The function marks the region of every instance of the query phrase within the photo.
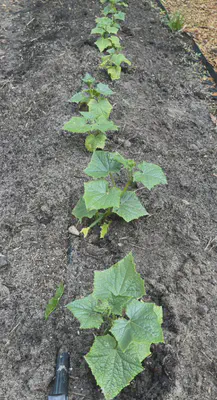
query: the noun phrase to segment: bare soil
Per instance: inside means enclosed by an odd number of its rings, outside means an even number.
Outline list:
[[[99,15],[99,1],[82,0],[40,1],[25,0],[12,3],[6,1],[1,9],[1,72],[0,79],[1,113],[1,153],[0,252],[8,259],[0,265],[0,337],[1,341],[0,398],[6,400],[43,400],[47,397],[54,374],[55,358],[60,348],[70,350],[72,367],[68,399],[103,400],[102,395],[83,358],[93,341],[93,333],[79,330],[79,325],[63,306],[45,323],[44,310],[57,285],[63,280],[66,289],[61,305],[91,292],[94,269],[103,270],[133,250],[138,270],[146,281],[147,295],[163,306],[165,345],[153,346],[153,356],[145,362],[145,371],[116,398],[120,400],[216,400],[217,312],[217,191],[216,130],[209,116],[209,96],[201,83],[197,65],[182,36],[171,34],[161,22],[158,12],[146,1],[132,0],[121,33],[127,57],[132,60],[133,67],[125,70],[120,81],[110,84],[117,94],[113,97],[114,111],[111,118],[121,127],[119,132],[109,135],[108,150],[117,150],[138,161],[146,160],[161,165],[168,176],[168,186],[158,187],[151,191],[138,191],[140,198],[150,213],[149,217],[127,224],[120,220],[115,220],[106,239],[99,241],[95,232],[86,239],[68,235],[68,227],[74,222],[70,212],[83,190],[83,183],[87,178],[83,172],[90,158],[85,149],[83,136],[63,134],[61,128],[75,111],[67,100],[79,89],[83,75],[88,71],[100,81],[110,82],[105,73],[98,70],[99,52],[94,46],[90,31],[95,24],[95,16]]]

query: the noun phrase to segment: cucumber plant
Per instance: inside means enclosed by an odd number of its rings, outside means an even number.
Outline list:
[[[117,7],[128,7],[128,5],[127,3],[120,0],[100,0],[101,3],[104,4],[108,3],[103,10],[103,15],[108,16],[106,15],[112,14],[113,18],[118,19],[123,21],[125,18],[125,13],[119,11]]]
[[[101,36],[95,43],[98,48],[101,52],[108,48],[113,48],[118,49],[121,47],[119,38],[116,35],[120,27],[120,25],[112,18],[106,17],[102,17],[100,18],[96,18],[97,25],[93,30],[92,28],[91,34],[96,34]]]
[[[101,228],[100,238],[104,238],[108,231],[111,222],[109,218],[111,214],[115,214],[121,217],[127,222],[149,214],[139,200],[135,192],[132,188],[133,182],[141,182],[146,188],[150,190],[155,186],[159,184],[167,184],[167,179],[162,169],[157,165],[143,161],[137,165],[135,161],[131,159],[127,159],[118,153],[107,152],[103,151],[95,151],[92,156],[91,160],[84,172],[95,180],[84,183],[84,194],[71,213],[82,222],[82,219],[86,217],[90,219],[94,217],[94,221],[86,228],[81,231],[86,237],[91,228],[98,224]],[[123,188],[118,187],[115,179],[117,175],[121,173],[124,168],[128,177]],[[109,180],[104,179],[109,177]]]
[[[145,302],[141,299],[145,294],[144,282],[140,276],[136,271],[132,253],[129,253],[126,257],[106,270],[102,271],[95,271],[94,276],[94,289],[92,293],[86,297],[73,301],[66,306],[79,321],[81,325],[81,329],[89,329],[94,328],[99,329],[98,333],[90,350],[85,359],[92,371],[97,383],[101,388],[106,400],[114,399],[123,388],[128,385],[134,377],[143,371],[142,361],[151,354],[150,349],[151,344],[164,342],[162,327],[163,317],[162,307],[149,302]]]
[[[90,74],[86,74],[83,80],[88,87],[77,93],[69,100],[73,102],[81,104],[79,105],[86,104],[89,111],[80,112],[80,116],[72,117],[63,127],[64,130],[74,133],[87,133],[88,135],[85,141],[85,146],[88,151],[92,152],[98,148],[103,149],[107,138],[106,132],[111,131],[117,131],[119,127],[115,125],[113,121],[109,120],[110,114],[113,108],[111,104],[106,97],[115,93],[107,85],[100,83],[96,84],[94,78]]]
[[[87,133],[88,135],[85,141],[85,146],[88,151],[92,152],[96,150],[97,148],[102,149],[105,147],[105,143],[107,138],[106,132],[118,130],[118,126],[114,124],[114,122],[108,119],[111,109],[108,105],[109,101],[108,103],[105,98],[99,101],[93,100],[88,103],[90,112],[80,112],[80,116],[72,117],[63,127],[63,129],[69,132],[82,134]]]
[[[131,62],[123,55],[125,54],[120,53],[114,49],[109,49],[108,52],[110,54],[102,56],[102,60],[100,66],[101,69],[105,69],[109,75],[111,79],[112,80],[116,80],[120,79],[121,73],[121,64],[124,63],[131,65]]]
[[[97,83],[96,85],[96,80],[88,73],[87,73],[82,80],[86,86],[85,88],[73,95],[69,101],[73,103],[76,103],[80,105],[84,104],[88,105],[91,100],[100,100],[100,101],[108,96],[110,96],[114,94],[114,92],[110,89],[108,85],[101,83]],[[109,105],[107,100],[107,105],[111,106],[109,102]]]

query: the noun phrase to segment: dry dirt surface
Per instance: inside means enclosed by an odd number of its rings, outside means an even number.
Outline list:
[[[184,30],[191,33],[202,51],[217,72],[217,0],[165,0],[164,4],[169,12],[172,13],[179,11],[184,18]]]
[[[120,220],[115,220],[106,239],[99,241],[95,231],[86,239],[68,235],[68,227],[74,222],[70,212],[83,190],[83,183],[87,178],[83,172],[90,158],[85,149],[83,136],[63,134],[61,127],[77,111],[67,101],[80,87],[82,77],[87,71],[104,83],[109,82],[105,73],[99,71],[99,52],[94,46],[90,32],[100,11],[99,0],[25,1],[6,3],[1,8],[0,56],[1,60],[0,90],[1,102],[1,141],[0,232],[1,236],[0,253],[0,319],[1,358],[0,367],[0,398],[6,400],[43,400],[47,398],[54,372],[56,354],[60,348],[70,350],[72,369],[70,379],[69,400],[102,400],[103,396],[96,384],[83,358],[93,341],[93,333],[79,330],[79,325],[63,306],[71,300],[91,293],[94,269],[104,270],[133,250],[138,271],[145,280],[148,296],[163,306],[165,343],[154,347],[152,357],[145,362],[145,370],[116,398],[120,400],[216,400],[217,313],[217,157],[216,129],[209,116],[209,97],[199,78],[193,56],[185,50],[185,44],[181,36],[172,34],[161,22],[159,14],[148,1],[132,0],[121,33],[127,57],[132,60],[133,68],[125,70],[120,81],[110,84],[116,93],[112,100],[115,108],[111,118],[121,127],[119,132],[111,135],[107,150],[116,150],[138,161],[146,160],[161,165],[168,176],[168,186],[160,186],[151,191],[138,191],[140,198],[150,213],[149,217],[127,224]],[[61,281],[66,285],[60,309],[45,322],[44,311],[48,301]]]

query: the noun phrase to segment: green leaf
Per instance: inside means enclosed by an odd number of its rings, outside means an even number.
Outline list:
[[[95,82],[95,78],[94,78],[88,73],[86,73],[84,78],[81,80],[89,86]]]
[[[120,79],[121,73],[121,67],[119,66],[113,66],[111,67],[110,67],[107,69],[108,73],[110,76],[112,80],[116,80]]]
[[[94,152],[94,153],[88,166],[84,171],[86,174],[94,178],[99,178],[106,177],[111,173],[115,173],[119,172],[121,168],[121,164],[113,159],[113,154],[109,152],[99,151]]]
[[[91,228],[89,227],[85,228],[83,228],[80,233],[81,233],[85,236],[83,237],[86,238]]]
[[[98,100],[92,99],[88,102],[89,110],[92,114],[93,112],[97,119],[97,117],[103,116],[107,118],[108,118],[113,108],[109,101],[105,98],[99,98]]]
[[[139,217],[148,215],[148,213],[139,200],[135,193],[136,192],[126,191],[121,198],[120,208],[114,208],[113,211],[115,213],[121,217],[127,222],[129,222],[135,219],[138,219]]]
[[[119,12],[114,14],[114,18],[117,20],[119,20],[124,21],[125,19],[125,15],[127,15],[123,12],[119,11]]]
[[[97,26],[91,30],[91,34],[98,34],[103,35],[105,31],[104,29]]]
[[[88,296],[82,299],[76,300],[70,303],[66,306],[73,314],[79,321],[81,325],[81,329],[84,329],[99,328],[103,322],[103,318],[101,314],[94,309],[97,307],[97,300],[91,295]]]
[[[99,133],[96,135],[92,134],[88,135],[85,141],[85,146],[88,151],[93,152],[97,149],[97,148],[102,149],[105,147],[105,144],[107,137],[104,133]]]
[[[107,26],[106,28],[107,32],[111,34],[115,34],[116,35],[119,29],[118,27],[112,26]]]
[[[46,307],[45,314],[45,320],[47,320],[50,314],[55,310],[58,305],[61,298],[64,292],[64,287],[63,283],[60,283],[59,287],[57,289],[54,297],[50,299]]]
[[[64,124],[63,129],[70,132],[75,133],[86,133],[90,131],[91,131],[91,125],[89,125],[84,117],[72,117],[68,122]]]
[[[94,278],[94,289],[93,293],[94,297],[103,301],[106,300],[110,302],[112,308],[112,312],[118,315],[122,315],[122,312],[128,302],[133,298],[137,299],[141,297],[145,294],[144,282],[136,271],[135,269],[135,265],[132,253],[129,253],[126,257],[108,269],[104,271],[95,271]]]
[[[99,52],[103,52],[106,48],[111,47],[111,43],[110,39],[101,37],[101,38],[98,39],[95,43],[98,48],[101,51]]]
[[[146,187],[150,190],[155,186],[159,184],[167,184],[167,180],[162,168],[157,165],[150,163],[147,162],[143,162],[137,166],[142,172],[138,171],[134,173],[133,178],[134,178],[134,182],[141,182]]]
[[[69,101],[73,103],[87,103],[89,99],[89,97],[84,95],[84,93],[82,92],[78,92],[80,93],[77,93],[74,95],[72,97]]]
[[[157,316],[154,310],[154,303],[144,303],[134,299],[126,306],[126,314],[129,318],[129,320],[122,318],[117,319],[113,324],[111,331],[118,343],[122,351],[126,351],[129,345],[134,342],[140,343],[144,343],[150,346],[153,343],[158,343],[164,341],[162,329]]]
[[[94,216],[97,211],[98,210],[90,210],[92,211],[87,210],[84,199],[83,200],[83,196],[78,202],[72,211],[72,213],[75,217],[79,219],[80,222],[82,222],[82,220],[84,217],[91,218]]]
[[[136,165],[135,161],[131,159],[127,159],[121,155],[117,152],[116,151],[113,155],[114,160],[115,160],[122,164],[127,170],[131,171]]]
[[[99,82],[96,86],[96,91],[100,94],[104,96],[109,96],[114,94],[114,92],[110,89],[108,85],[100,83]]]
[[[108,14],[112,14],[116,12],[116,8],[112,5],[110,4],[106,6],[103,10],[103,13],[106,17]]]
[[[150,348],[150,344],[148,343],[138,343],[134,342],[130,344],[127,349],[128,350],[132,351],[132,353],[135,353],[139,359],[140,363],[141,362],[151,354]]]
[[[96,337],[93,345],[85,358],[95,377],[97,384],[101,387],[106,400],[113,400],[124,387],[128,385],[133,378],[143,370],[142,366],[138,358],[130,351],[123,353],[117,344],[114,338],[107,334],[106,336]]]
[[[94,129],[92,130],[98,130],[104,133],[110,131],[116,131],[118,130],[118,126],[114,124],[114,122],[110,120],[109,120],[105,117],[104,116],[100,116],[96,121],[96,122],[93,126]]]
[[[112,43],[113,47],[117,48],[117,49],[121,47],[120,40],[117,36],[112,36],[109,38]]]
[[[116,66],[120,66],[121,64],[121,63],[125,62],[126,64],[131,65],[131,62],[122,54],[113,54],[111,58],[111,60]]]
[[[86,206],[88,210],[101,209],[106,209],[112,207],[117,207],[120,203],[121,190],[117,188],[109,188],[108,186],[108,182],[104,180],[98,180],[96,181],[92,181],[84,184],[85,189],[84,198],[86,205]]]
[[[106,222],[102,225],[101,226],[100,239],[103,239],[106,235],[107,234],[112,221],[109,221],[107,224]]]

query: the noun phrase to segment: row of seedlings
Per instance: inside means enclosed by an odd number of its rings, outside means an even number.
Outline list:
[[[162,307],[142,300],[145,293],[144,282],[137,272],[133,257],[130,252],[125,258],[103,272],[95,271],[93,293],[84,298],[72,302],[66,306],[80,322],[82,329],[98,329],[98,333],[95,337],[93,345],[85,358],[91,370],[106,399],[111,400],[143,370],[142,361],[150,355],[150,344],[164,342],[162,327],[163,318]],[[74,117],[63,126],[65,130],[75,133],[87,133],[85,144],[87,150],[93,152],[90,162],[84,172],[94,180],[84,183],[84,194],[73,210],[73,214],[81,223],[84,217],[91,220],[90,225],[81,231],[86,237],[91,228],[98,224],[101,228],[100,238],[104,238],[108,231],[111,222],[109,218],[112,214],[116,214],[128,222],[149,214],[138,198],[135,189],[135,183],[140,183],[150,190],[158,184],[166,184],[167,180],[163,170],[158,166],[144,161],[138,164],[134,160],[126,158],[117,152],[110,152],[99,150],[104,148],[108,131],[115,131],[119,129],[109,118],[112,110],[112,106],[107,97],[113,95],[113,91],[106,84],[98,83],[87,73],[83,80],[85,86],[81,92],[77,93],[70,100],[78,104],[80,109],[86,107],[86,111],[80,111],[80,116]],[[128,7],[126,3],[119,0],[100,0],[105,7],[102,12],[103,16],[96,19],[97,25],[91,32],[101,36],[96,40],[96,45],[103,54],[100,68],[106,69],[112,81],[121,77],[121,64],[125,62],[131,64],[121,52],[122,48],[117,34],[120,27],[118,21],[125,20],[125,13],[118,7]],[[121,173],[127,178],[124,188],[120,188],[117,183],[117,178]]]

